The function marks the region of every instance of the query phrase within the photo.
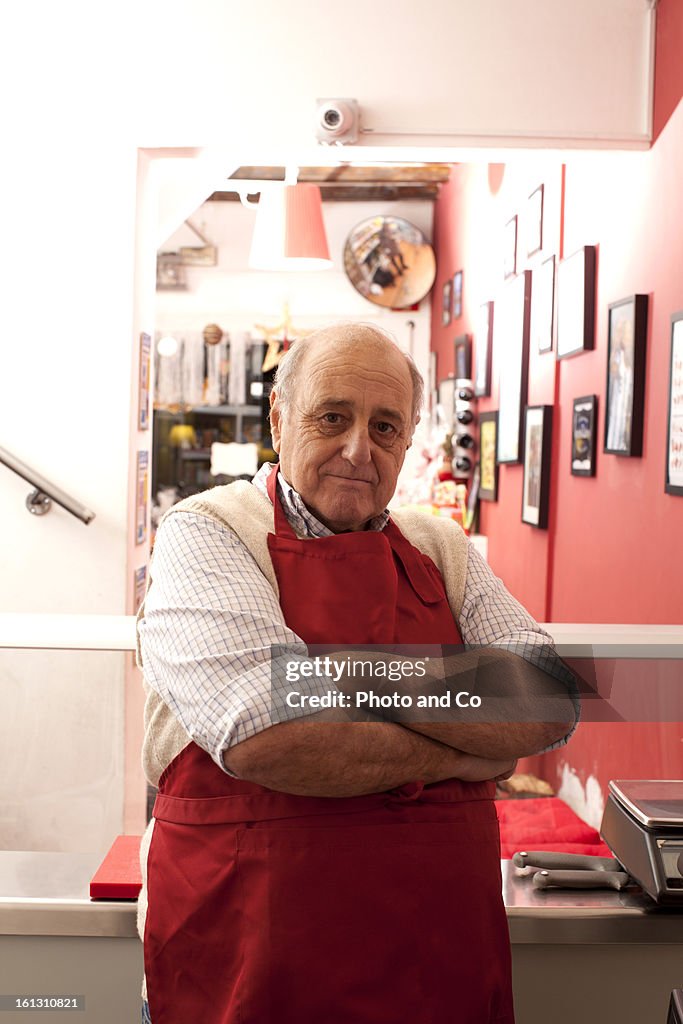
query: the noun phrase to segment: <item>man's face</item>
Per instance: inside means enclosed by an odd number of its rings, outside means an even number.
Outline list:
[[[362,530],[369,519],[383,511],[394,492],[398,475],[412,436],[412,382],[405,358],[390,344],[370,336],[368,340],[336,346],[332,340],[312,346],[299,370],[297,386],[284,415],[279,407],[276,392],[271,393],[271,419],[274,447],[279,454],[281,471],[317,518],[335,532]]]

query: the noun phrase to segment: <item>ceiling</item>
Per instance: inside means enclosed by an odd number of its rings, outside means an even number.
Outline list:
[[[441,185],[449,180],[452,164],[411,163],[407,164],[379,164],[363,166],[347,164],[336,166],[311,166],[299,168],[297,180],[301,182],[311,182],[319,185],[324,202],[351,202],[417,200],[434,201],[438,196]],[[249,181],[285,181],[285,166],[245,166],[239,168],[230,176],[230,180]],[[209,201],[239,201],[239,194],[227,189],[215,192],[209,197]]]

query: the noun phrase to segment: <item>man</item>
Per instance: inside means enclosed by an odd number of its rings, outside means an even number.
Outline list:
[[[149,592],[139,618],[140,653],[147,687],[145,766],[149,780],[159,786],[153,821],[143,844],[144,890],[139,905],[152,1024],[353,1024],[406,1021],[412,1024],[511,1024],[510,953],[502,895],[493,780],[511,772],[516,758],[562,741],[576,720],[550,640],[493,576],[455,523],[413,513],[386,513],[419,413],[422,382],[413,364],[381,330],[365,325],[338,325],[300,340],[280,364],[271,397],[271,425],[280,467],[264,467],[251,484],[241,482],[188,499],[168,512],[157,534]],[[318,644],[343,651],[349,667],[361,659],[382,661],[382,647],[402,650],[412,666],[424,644],[469,649],[437,660],[432,677],[487,684],[490,708],[505,700],[507,712],[439,721],[349,720],[351,711],[307,708],[293,722],[275,716],[272,647],[280,644],[296,661]],[[546,692],[555,694],[551,721],[537,709]],[[354,693],[350,667],[340,691]]]

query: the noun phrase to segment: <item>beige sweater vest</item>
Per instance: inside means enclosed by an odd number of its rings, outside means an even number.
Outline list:
[[[268,498],[249,482],[239,481],[232,484],[217,487],[186,499],[173,506],[164,517],[192,513],[207,516],[232,530],[249,550],[263,575],[278,597],[279,593],[277,581],[267,545],[267,534],[273,531],[273,508]],[[468,540],[460,527],[451,520],[409,510],[392,511],[392,518],[409,542],[432,559],[443,577],[451,610],[457,622],[463,602],[467,567]],[[146,702],[144,716],[143,766],[148,781],[156,787],[163,771],[192,739],[157,693],[145,683]],[[146,908],[146,862],[153,824],[153,819],[143,838],[141,853],[143,886],[138,905],[138,929],[143,937]],[[138,665],[145,671],[138,641]],[[138,613],[138,623],[144,615],[144,602]],[[154,577],[154,565],[152,560],[150,584]]]

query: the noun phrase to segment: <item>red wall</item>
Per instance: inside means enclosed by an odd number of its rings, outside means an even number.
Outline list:
[[[452,370],[452,341],[456,335],[473,330],[478,303],[498,296],[502,281],[502,227],[516,213],[522,230],[526,198],[542,182],[545,188],[544,252],[527,259],[523,238],[518,245],[518,270],[532,267],[551,253],[568,255],[587,243],[598,247],[595,350],[558,362],[552,354],[531,353],[528,404],[553,403],[555,407],[550,524],[545,532],[520,523],[522,466],[500,466],[498,503],[482,503],[481,531],[489,536],[489,562],[508,587],[542,621],[599,623],[683,623],[683,498],[664,494],[664,478],[671,314],[683,308],[683,103],[669,117],[651,151],[640,153],[573,154],[564,168],[541,155],[525,154],[503,168],[477,164],[456,166],[436,206],[435,237],[439,275],[433,297],[433,347],[437,352],[439,378]],[[585,725],[566,749],[532,766],[553,783],[559,782],[564,765],[584,783],[592,775],[604,790],[610,777],[683,777],[683,731],[679,725]],[[647,349],[644,446],[641,459],[603,454],[608,304],[636,293],[648,293],[650,304]],[[589,393],[598,394],[597,475],[592,479],[572,476],[569,469],[572,398]],[[441,285],[457,269],[464,270],[464,310],[462,319],[446,329],[440,326]],[[494,343],[492,398],[479,400],[479,411],[497,408],[497,363]],[[679,29],[683,27],[683,4],[679,5]],[[670,0],[661,7],[672,15]]]
[[[683,48],[683,4],[678,0],[659,0],[656,15],[655,73],[654,98],[653,138],[657,139],[683,95],[683,62],[681,55]]]

